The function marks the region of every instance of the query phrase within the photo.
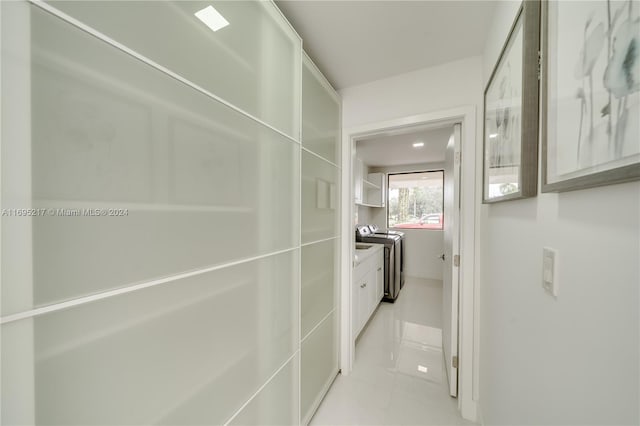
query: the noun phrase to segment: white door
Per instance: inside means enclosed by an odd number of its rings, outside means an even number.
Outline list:
[[[459,248],[460,188],[460,169],[461,157],[460,153],[461,125],[456,124],[446,149],[444,175],[444,246],[445,252],[443,258],[444,263],[443,282],[443,348],[446,368],[451,396],[457,396],[458,322]]]

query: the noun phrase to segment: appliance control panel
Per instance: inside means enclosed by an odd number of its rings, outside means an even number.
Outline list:
[[[357,226],[356,228],[356,232],[357,236],[361,237],[365,237],[371,235],[371,231],[367,225],[362,225],[364,226]]]

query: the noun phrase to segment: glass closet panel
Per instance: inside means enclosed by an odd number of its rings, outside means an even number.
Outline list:
[[[199,86],[294,138],[298,140],[300,131],[300,66],[301,56],[300,39],[272,3],[259,1],[230,1],[218,0],[196,1],[101,1],[53,1],[47,0],[48,4],[95,29],[108,37]],[[222,27],[215,25],[220,18],[229,23]]]
[[[283,398],[277,406],[284,409],[279,418],[289,418],[297,413],[297,388],[288,378],[295,372],[296,360],[291,358],[297,349],[297,253],[293,251],[176,281],[9,323],[2,326],[2,348],[12,348],[32,338],[35,424],[88,425],[101,424],[124,425],[160,424],[171,425],[223,424],[285,363],[281,379],[265,391],[266,399],[273,392]],[[20,371],[26,354],[7,352],[3,349],[2,412],[3,424],[16,424],[14,411],[25,401],[19,401],[11,394],[16,385],[5,372]],[[260,402],[256,401],[245,417],[261,416]]]
[[[298,144],[50,14],[32,6],[31,23],[31,168],[32,206],[47,213],[33,219],[33,306],[18,303],[11,295],[17,282],[3,284],[3,314],[61,301],[143,281],[293,247],[297,243],[299,227],[296,219]],[[263,184],[268,181],[273,202],[259,198]],[[264,216],[272,218],[269,227],[260,226]],[[9,226],[23,217],[4,217]]]
[[[338,372],[338,351],[337,308],[340,259],[339,221],[340,213],[340,169],[337,165],[339,161],[340,133],[340,99],[309,58],[305,55],[303,76],[302,203],[301,298],[301,382],[300,405],[301,424],[308,423]]]
[[[154,424],[295,423],[299,421],[300,316],[300,107],[301,41],[271,2],[0,2],[2,117],[0,149],[1,239],[0,424]],[[216,34],[193,17],[193,10],[213,4],[227,17],[234,32],[224,43],[212,40]]]
[[[304,147],[317,154],[336,165],[340,163],[340,100],[329,84],[306,55],[303,64],[303,87],[302,110],[303,119],[302,126],[302,143]]]

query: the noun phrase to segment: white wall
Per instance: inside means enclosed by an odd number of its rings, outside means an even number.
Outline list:
[[[439,280],[443,280],[443,262],[438,257],[444,253],[443,240],[443,231],[435,230],[406,229],[401,231],[405,233],[405,245],[406,249],[405,268],[405,275],[414,277]]]
[[[483,206],[481,234],[480,343],[480,409],[485,424],[555,424],[639,424],[640,322],[638,313],[640,278],[640,181],[560,194],[539,194],[536,198]],[[519,6],[517,2],[504,2],[497,8],[492,32],[486,44],[483,68],[484,82],[488,78]],[[542,246],[553,247],[559,251],[559,294],[557,300],[545,293],[541,286]]]
[[[361,85],[342,89],[340,93],[343,101],[343,129],[360,125],[412,115],[443,110],[455,107],[470,105],[480,105],[482,101],[482,57],[470,57],[462,60],[403,74]]]
[[[443,263],[438,257],[444,253],[443,231],[437,230],[403,229],[401,231],[405,233],[405,246],[406,250],[405,265],[405,275],[420,278],[442,280],[443,276]],[[381,167],[373,168],[370,172],[394,173],[415,171],[438,170],[443,170],[444,163],[427,163],[429,164],[388,167]],[[371,222],[376,224],[382,228],[386,228],[387,212],[387,207],[383,208],[369,208]]]

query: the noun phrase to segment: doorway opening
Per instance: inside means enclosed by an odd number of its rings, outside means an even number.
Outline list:
[[[458,124],[459,151],[452,150],[451,160],[460,166],[459,179],[460,185],[456,195],[460,211],[456,220],[459,248],[446,260],[456,261],[456,269],[459,276],[459,293],[450,294],[452,307],[456,310],[455,317],[460,319],[458,326],[451,324],[456,332],[450,336],[450,345],[457,348],[457,354],[449,354],[450,359],[445,359],[445,363],[451,363],[446,372],[450,375],[457,370],[457,379],[449,380],[458,398],[458,406],[463,417],[470,420],[476,420],[476,408],[474,391],[477,387],[477,350],[474,346],[474,330],[477,324],[477,313],[474,309],[475,277],[474,261],[475,251],[476,196],[479,190],[475,177],[477,159],[475,147],[476,134],[475,107],[470,106],[451,110],[405,117],[343,130],[343,178],[342,247],[344,255],[342,267],[340,339],[341,339],[340,361],[342,374],[348,375],[352,372],[355,354],[355,337],[352,325],[354,293],[352,289],[354,281],[353,270],[355,249],[354,226],[363,221],[357,214],[358,208],[354,203],[354,196],[357,190],[354,186],[354,176],[360,166],[356,162],[356,143],[360,140],[387,135],[407,134],[421,129],[452,128]],[[427,366],[422,366],[421,373],[426,373]],[[462,162],[463,155],[467,162]],[[383,223],[387,222],[386,216]]]

